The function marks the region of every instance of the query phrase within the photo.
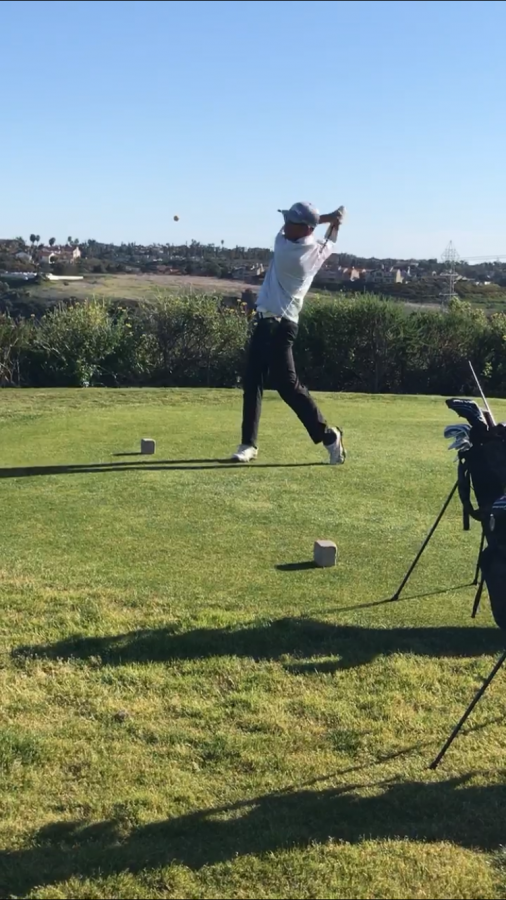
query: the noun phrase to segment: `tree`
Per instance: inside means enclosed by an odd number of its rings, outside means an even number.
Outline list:
[[[52,248],[55,244],[56,243],[56,239],[53,237],[51,237],[48,242],[50,247]]]
[[[222,267],[219,262],[215,260],[211,260],[205,269],[207,269],[206,274],[212,277],[219,278],[222,276]]]
[[[72,235],[67,238],[67,243],[70,245],[72,245],[73,241]]]
[[[31,254],[33,263],[36,263],[37,261],[36,245],[40,240],[40,236],[33,233],[30,236],[31,250]]]

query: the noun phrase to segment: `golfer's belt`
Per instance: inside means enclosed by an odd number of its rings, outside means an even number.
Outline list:
[[[278,322],[282,322],[282,318],[281,316],[277,316],[269,312],[265,312],[257,311],[256,315],[257,315],[258,319],[273,319]]]

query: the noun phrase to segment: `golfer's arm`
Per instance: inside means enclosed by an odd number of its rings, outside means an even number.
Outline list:
[[[323,215],[320,216],[319,221],[320,224],[330,224],[334,222],[336,222],[336,212],[334,212],[329,214]]]

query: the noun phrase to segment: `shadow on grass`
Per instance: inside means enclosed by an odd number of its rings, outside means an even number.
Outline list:
[[[349,612],[361,609],[373,608],[386,605],[393,603],[401,603],[404,601],[409,601],[428,598],[447,594],[460,591],[471,587],[475,587],[475,583],[469,580],[469,582],[451,586],[452,587],[430,590],[414,594],[402,594],[397,600],[394,595],[387,598],[349,606],[347,607],[337,607],[334,611],[345,612]]]
[[[202,810],[127,831],[119,820],[96,823],[64,822],[49,825],[33,835],[30,848],[0,851],[0,890],[2,896],[26,896],[34,890],[74,878],[103,878],[126,871],[136,874],[178,863],[197,871],[203,867],[230,862],[247,855],[267,855],[289,848],[305,849],[315,844],[327,844],[329,840],[357,845],[366,840],[409,840],[415,842],[450,842],[465,848],[483,851],[498,850],[503,841],[506,823],[506,786],[502,784],[485,785],[472,783],[470,775],[436,783],[388,781],[369,785],[375,792],[365,797],[357,785],[333,787],[322,790],[301,789],[261,796],[218,808]]]
[[[147,454],[143,454],[142,451],[133,451],[131,452],[116,453],[112,455],[115,458],[125,458],[145,456]]]
[[[302,463],[255,463],[248,465],[244,465],[233,462],[229,459],[169,460],[163,460],[148,462],[144,460],[137,462],[136,461],[91,464],[0,468],[0,479],[27,478],[25,477],[85,474],[106,474],[111,472],[146,471],[189,471],[233,469],[237,471],[253,471],[257,469],[278,469],[321,467],[326,464],[319,461]]]
[[[202,629],[180,633],[170,628],[136,631],[111,637],[87,637],[78,635],[50,645],[20,647],[13,651],[13,657],[19,661],[27,657],[62,659],[94,659],[111,666],[135,663],[165,662],[235,656],[257,660],[281,661],[288,670],[298,674],[334,671],[362,666],[372,662],[376,657],[401,653],[435,657],[476,657],[504,650],[504,634],[492,628],[447,626],[436,628],[371,628],[346,625],[340,626],[308,618],[287,618],[267,623],[253,623],[241,628]]]

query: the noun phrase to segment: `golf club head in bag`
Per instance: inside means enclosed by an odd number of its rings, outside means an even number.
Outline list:
[[[445,401],[448,408],[455,412],[461,417],[466,419],[471,427],[481,427],[488,428],[486,417],[484,412],[474,400],[458,398]]]
[[[458,424],[446,427],[444,433],[445,438],[452,441],[447,450],[459,450],[468,449],[472,446],[470,436],[471,426],[468,424]],[[458,456],[455,461],[458,462]]]

